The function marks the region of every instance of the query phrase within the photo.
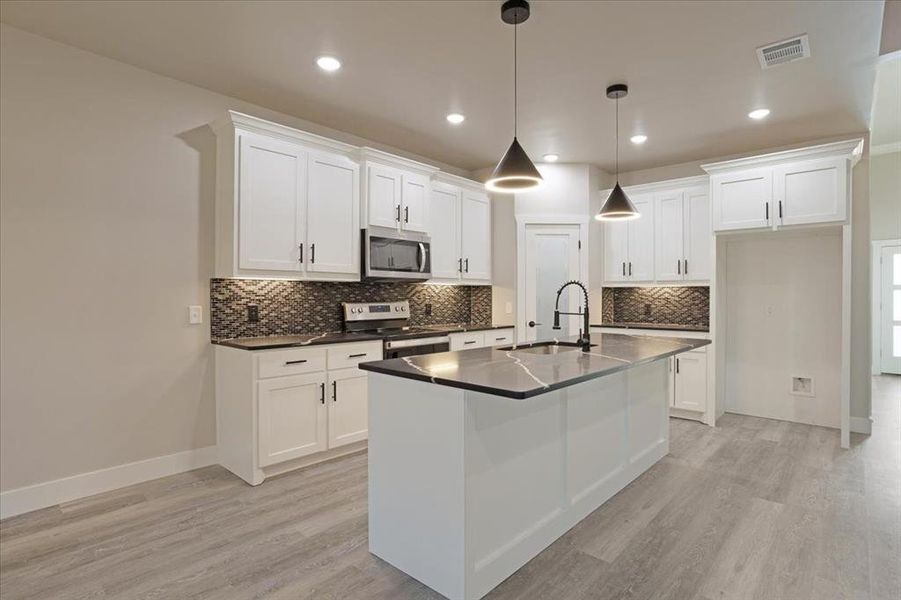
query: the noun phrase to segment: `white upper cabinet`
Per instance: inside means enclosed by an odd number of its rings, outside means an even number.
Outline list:
[[[431,240],[432,254],[431,259],[432,279],[437,282],[486,285],[491,283],[491,210],[490,199],[479,183],[442,173],[431,184],[429,233]]]
[[[304,239],[304,224],[307,154],[301,147],[287,142],[247,133],[240,137],[240,168],[239,215],[241,236],[238,244],[240,269],[253,269],[295,272],[301,270],[300,255]]]
[[[846,222],[851,198],[850,185],[850,171],[859,159],[863,143],[860,138],[753,157],[715,163],[701,166],[710,174],[710,188],[714,231],[749,230]]]
[[[357,163],[345,156],[325,153],[313,153],[309,161],[307,215],[307,238],[309,249],[309,259],[306,263],[308,271],[353,274],[358,273],[360,257],[359,249],[359,167]]]
[[[460,205],[462,192],[459,188],[435,182],[432,187],[430,213],[431,223],[430,234],[432,255],[431,256],[431,267],[432,277],[436,279],[459,279],[462,268],[462,258],[460,250]]]
[[[365,179],[362,205],[364,227],[381,227],[404,231],[427,233],[430,227],[430,213],[431,177],[439,170],[428,165],[369,148],[362,148],[361,154],[365,167]]]
[[[772,192],[772,171],[768,169],[753,169],[739,172],[711,176],[710,184],[713,200],[713,215],[714,229],[718,231],[763,228],[771,226],[773,197]]]
[[[774,200],[779,225],[797,225],[841,221],[846,219],[849,193],[847,160],[843,158],[828,158],[776,166],[773,172]]]
[[[489,283],[491,279],[491,214],[489,198],[487,194],[470,190],[464,190],[462,199],[461,216],[461,253],[463,261],[463,279],[468,281]]]
[[[369,164],[366,171],[367,175],[367,184],[366,197],[368,201],[368,225],[394,228],[399,227],[400,217],[402,178],[401,172],[395,169],[376,164]]]
[[[708,199],[708,181],[706,177],[693,177],[624,188],[641,216],[637,219],[624,222],[610,222],[605,225],[605,283],[670,283],[687,282],[696,283],[709,281],[712,249],[712,233],[710,225],[710,205]]]
[[[402,178],[402,190],[401,197],[402,203],[401,228],[406,231],[413,231],[427,233],[429,228],[429,177],[415,174],[404,174]]]
[[[360,170],[355,147],[231,111],[226,118],[212,125],[217,135],[217,192],[215,216],[216,275],[220,277],[261,277],[347,281],[359,281],[360,254]]]
[[[635,196],[631,198],[634,205],[642,217],[628,221],[628,255],[627,276],[629,281],[638,282],[648,282],[654,280],[654,249],[655,245],[654,212],[653,196],[648,196]]]

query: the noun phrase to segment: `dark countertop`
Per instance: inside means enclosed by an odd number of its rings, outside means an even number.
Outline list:
[[[648,322],[617,322],[615,323],[607,323],[591,324],[590,327],[601,327],[631,329],[646,329],[667,330],[682,331],[709,332],[709,326],[700,326],[676,324],[646,323]]]
[[[218,340],[212,340],[212,343],[229,347],[247,350],[260,350],[304,346],[381,340],[382,336],[371,334],[339,332],[329,332],[331,333],[317,334],[280,335],[271,336],[238,338]]]
[[[310,334],[280,335],[212,340],[212,343],[229,347],[248,350],[261,350],[325,344],[348,343],[366,341],[381,340],[384,336],[377,334],[338,332],[330,332],[322,334]],[[502,325],[442,324],[425,326],[422,328],[432,330],[436,333],[454,333],[470,331],[478,331],[509,328],[513,325]]]
[[[709,344],[707,339],[644,336],[605,333],[592,335],[593,346],[589,354],[578,349],[547,355],[532,354],[514,349],[482,348],[462,351],[438,353],[362,363],[359,368],[369,371],[517,399],[523,399],[611,374],[642,364],[654,361]],[[523,344],[518,349],[528,348],[532,344]],[[569,337],[567,341],[575,341],[576,337]]]

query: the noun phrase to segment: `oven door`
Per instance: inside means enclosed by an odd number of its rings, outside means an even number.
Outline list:
[[[431,278],[431,250],[428,236],[417,234],[398,233],[391,230],[382,230],[374,228],[365,231],[363,243],[364,276],[371,280],[383,280],[400,279],[424,281]]]
[[[448,351],[450,351],[449,336],[435,336],[437,337],[390,341],[386,341],[384,345],[384,359],[399,358]]]

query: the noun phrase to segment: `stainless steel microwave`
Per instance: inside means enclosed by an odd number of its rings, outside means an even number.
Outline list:
[[[400,232],[390,228],[373,227],[363,231],[362,256],[362,272],[365,279],[371,280],[393,280],[424,281],[431,278],[431,245],[429,235],[409,232]]]

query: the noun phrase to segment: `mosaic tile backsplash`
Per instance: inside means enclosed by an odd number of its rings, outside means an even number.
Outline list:
[[[341,302],[376,302],[408,299],[410,303],[410,320],[412,325],[467,323],[482,325],[491,325],[492,295],[491,286],[450,286],[397,282],[309,282],[274,280],[236,279],[210,279],[210,315],[212,339],[221,339],[286,334],[306,334],[340,331],[344,328]],[[247,305],[258,306],[259,322],[248,322]],[[432,310],[427,315],[427,304]]]
[[[689,287],[630,287],[602,288],[602,323],[638,322],[709,327],[710,301],[709,287],[693,286]]]

